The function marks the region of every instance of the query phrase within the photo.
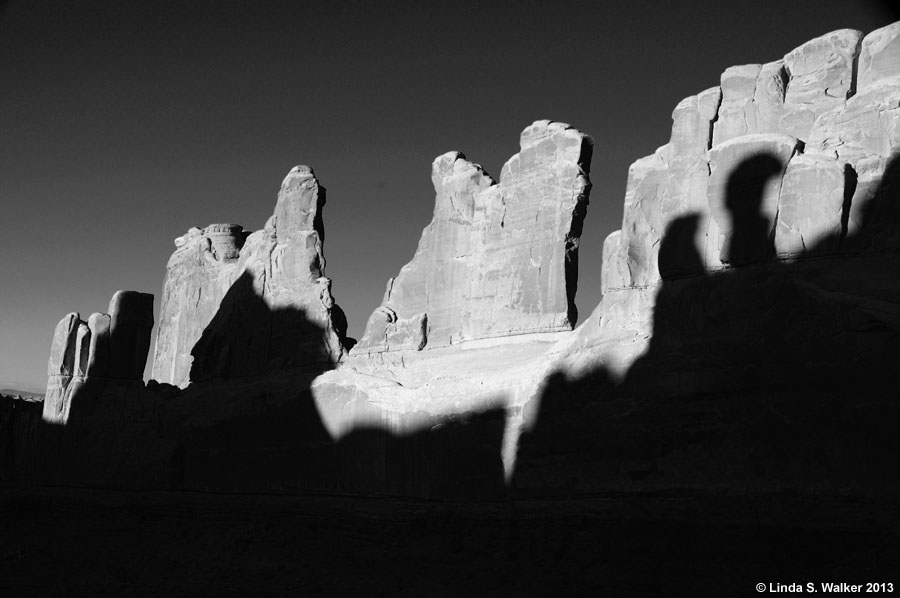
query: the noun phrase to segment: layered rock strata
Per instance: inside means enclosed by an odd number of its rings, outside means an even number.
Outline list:
[[[184,388],[190,381],[261,374],[274,369],[291,366],[310,367],[339,361],[345,352],[346,320],[332,297],[330,280],[323,276],[324,267],[322,211],[326,193],[310,167],[297,166],[288,173],[280,188],[274,213],[262,230],[251,233],[234,224],[214,224],[203,229],[193,228],[175,241],[176,250],[168,261],[152,375],[155,380]]]
[[[78,388],[89,379],[102,380],[142,381],[149,349],[153,320],[153,295],[131,291],[117,291],[111,299],[107,314],[93,313],[86,322],[81,320],[78,313],[70,313],[59,322],[55,330],[48,362],[48,381],[43,407],[43,418],[45,422],[65,424],[68,420],[73,396]]]
[[[590,189],[589,172],[593,141],[570,125],[544,120],[527,127],[520,136],[521,150],[503,165],[499,183],[459,152],[449,152],[434,159],[431,178],[436,192],[434,217],[423,232],[415,255],[387,285],[382,305],[370,316],[363,338],[354,350],[355,355],[401,350],[418,350],[449,346],[465,341],[516,334],[570,330],[578,319],[574,301],[577,277],[577,252]]]

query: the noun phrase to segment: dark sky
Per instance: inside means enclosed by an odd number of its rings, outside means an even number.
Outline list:
[[[671,111],[680,99],[718,84],[720,72],[730,65],[773,61],[804,41],[838,28],[875,29],[899,18],[884,3],[836,1],[744,2],[369,2],[219,2],[14,0],[0,4],[0,243],[0,381],[43,387],[52,330],[64,313],[104,311],[115,289],[154,292],[158,310],[165,267],[176,237],[191,227],[230,221],[258,230],[272,213],[280,181],[294,164],[310,164],[329,193],[325,212],[327,273],[336,299],[348,314],[351,336],[360,337],[369,313],[380,303],[386,281],[410,259],[434,206],[429,167],[435,155],[458,149],[496,176],[505,160],[517,151],[519,131],[542,117],[571,123],[595,138],[591,202],[582,240],[578,306],[585,317],[598,302],[602,239],[619,226],[628,165],[668,141]]]

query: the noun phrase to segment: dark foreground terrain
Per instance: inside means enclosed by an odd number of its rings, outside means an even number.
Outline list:
[[[610,496],[554,501],[441,502],[336,496],[231,495],[165,492],[127,492],[40,488],[0,490],[0,595],[355,595],[378,596],[756,595],[756,583],[891,582],[900,593],[900,525],[894,503],[789,496],[747,497],[709,494]]]

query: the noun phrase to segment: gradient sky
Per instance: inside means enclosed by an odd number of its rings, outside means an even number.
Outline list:
[[[534,120],[547,118],[571,123],[595,138],[591,201],[582,239],[577,303],[583,318],[598,304],[602,240],[620,225],[628,165],[668,141],[671,111],[679,100],[717,84],[722,70],[731,65],[772,61],[813,37],[844,27],[870,31],[898,19],[886,3],[813,0],[782,2],[414,2],[291,2],[77,1],[13,0],[0,4],[0,239],[0,383],[41,388],[46,382],[46,361],[55,324],[68,312],[104,312],[115,289],[153,292],[158,310],[166,262],[174,247],[172,241],[190,227],[225,221],[258,230],[272,213],[281,179],[295,163],[311,165],[328,192],[325,213],[327,276],[333,279],[333,294],[348,315],[351,336],[360,337],[369,313],[380,303],[386,280],[410,260],[434,207],[429,164],[440,153],[457,149],[498,177],[502,164],[518,149],[518,133]]]

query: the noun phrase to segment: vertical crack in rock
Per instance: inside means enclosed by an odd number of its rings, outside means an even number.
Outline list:
[[[758,64],[745,65],[730,67],[722,73],[720,81],[722,96],[721,105],[718,112],[718,119],[714,132],[713,147],[736,137],[746,134],[752,131],[754,127],[748,119],[748,111],[752,110],[754,96],[757,86],[757,82],[762,66]]]
[[[780,60],[780,66],[778,69],[777,75],[781,85],[780,90],[781,91],[780,98],[781,102],[784,102],[790,80],[790,72],[788,67]]]
[[[754,114],[752,105],[755,103],[755,98],[760,79],[759,74],[753,82],[753,90],[750,96],[750,106],[743,111],[743,115],[745,131],[754,131],[756,126],[755,114],[751,121],[750,114]],[[762,69],[762,66],[760,66],[760,73]]]
[[[855,95],[857,91],[859,63],[860,55],[864,38],[860,37],[857,42],[857,44],[853,54],[851,69],[851,76],[849,89],[847,91],[845,99],[848,99]]]
[[[715,126],[719,119],[719,114],[722,102],[722,94],[721,87],[715,87],[718,91],[717,98],[714,111],[713,116],[708,125],[708,133],[707,140],[705,145],[707,150],[711,149],[713,144]]]
[[[579,175],[584,180],[578,180],[572,190],[572,201],[575,205],[569,229],[565,236],[564,247],[566,293],[569,302],[567,318],[574,327],[578,320],[578,311],[575,301],[577,291],[579,250],[584,221],[587,213],[587,208],[591,186],[588,172],[583,167]],[[584,164],[589,168],[593,147],[590,143],[582,150],[585,155]]]
[[[842,245],[848,233],[850,215],[853,204],[853,197],[856,191],[858,177],[854,168],[849,164],[844,164],[844,187],[843,200],[841,208],[841,219],[840,223],[841,227],[840,244]]]

